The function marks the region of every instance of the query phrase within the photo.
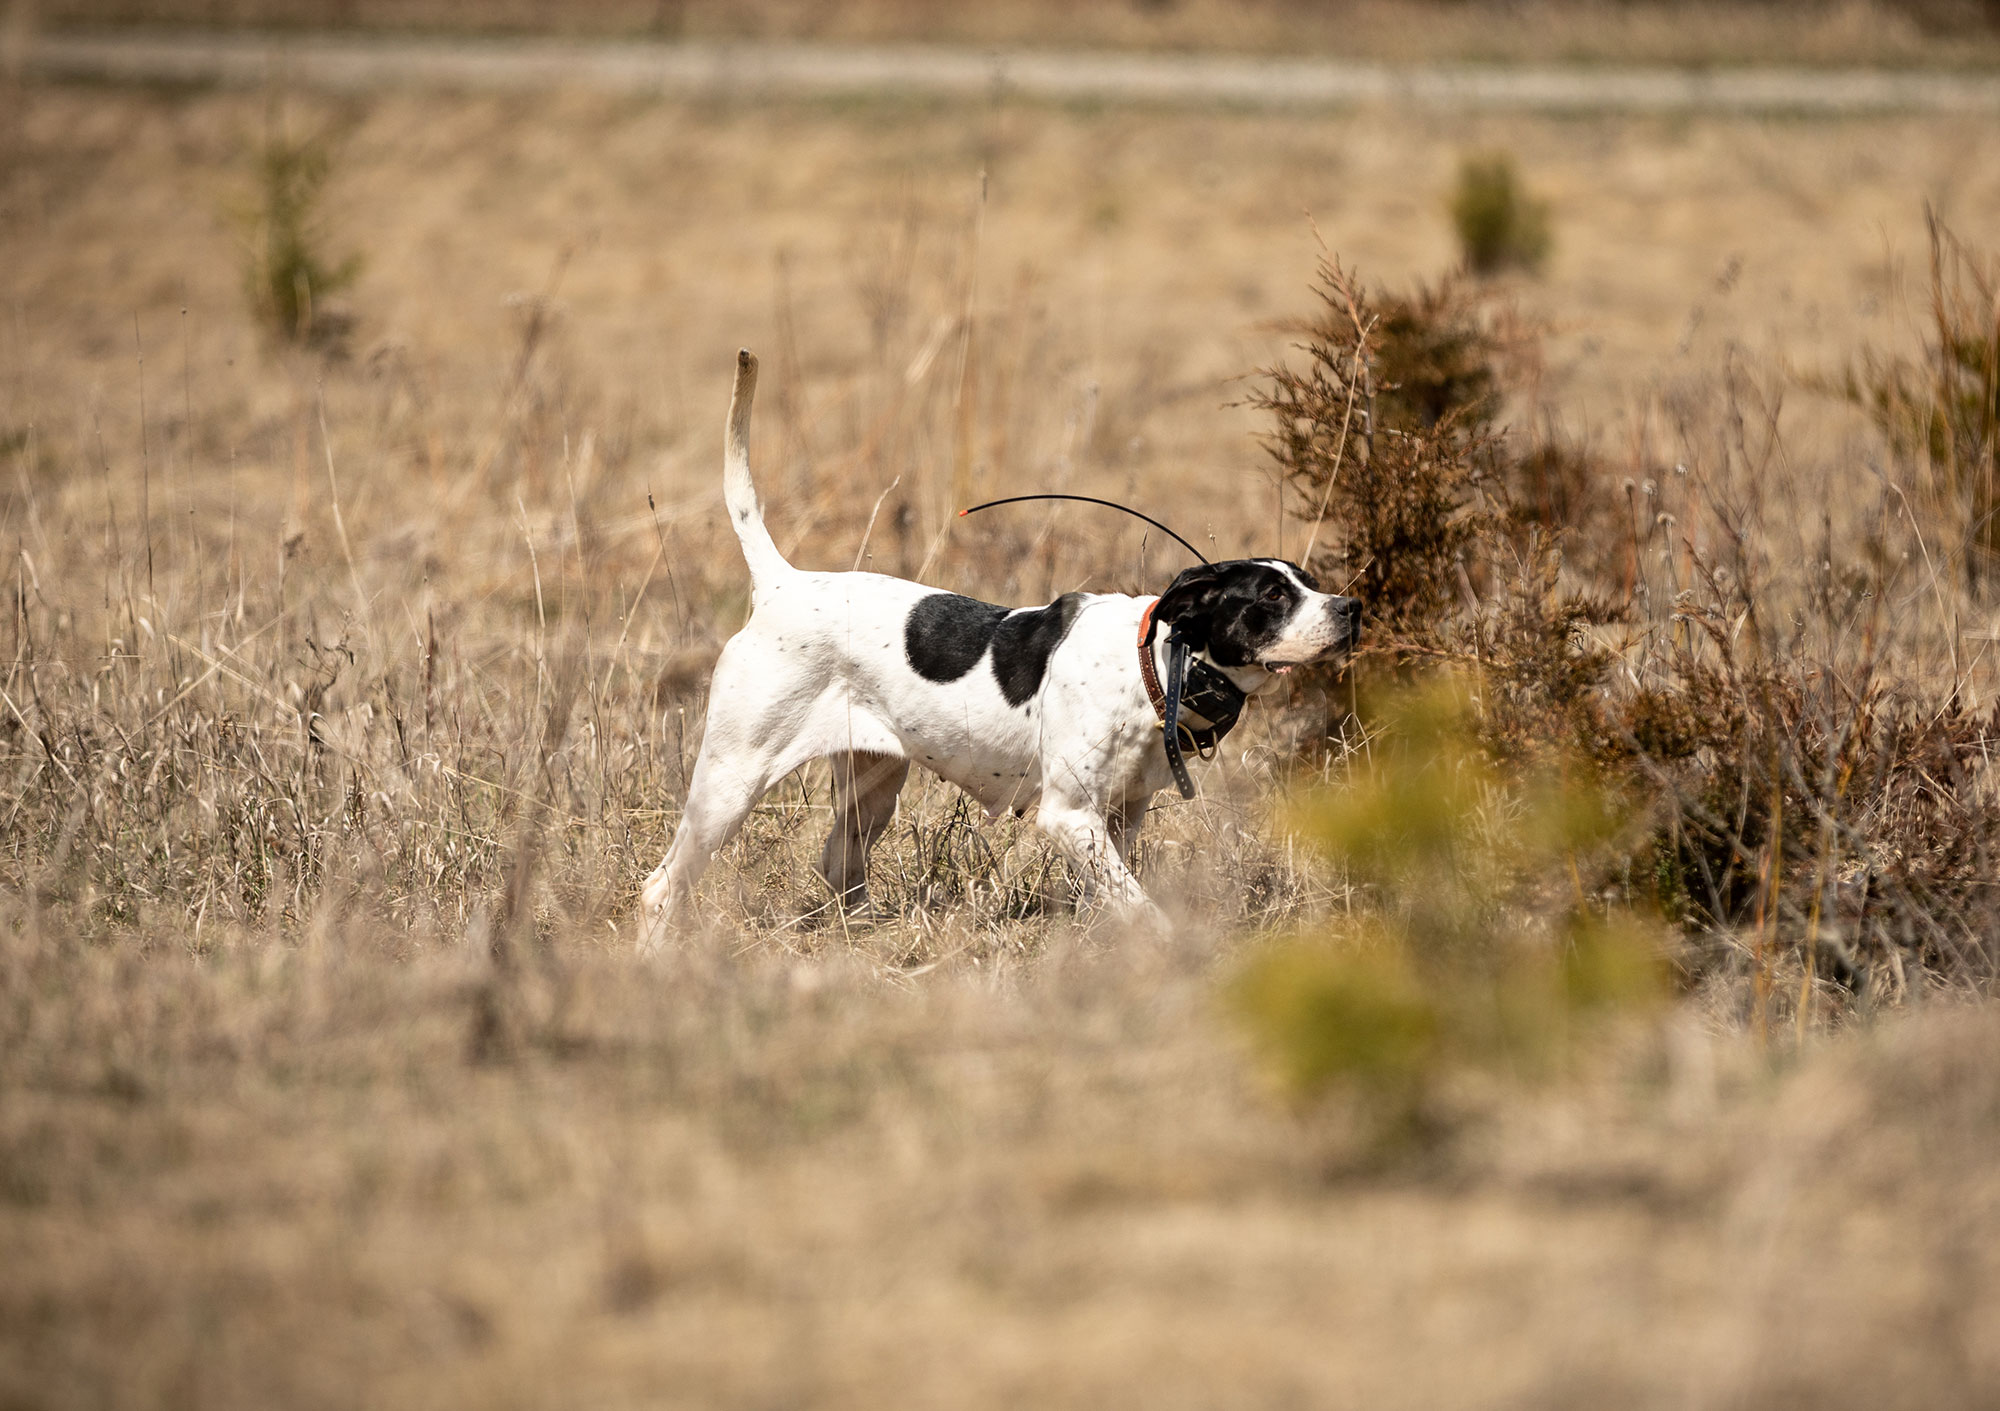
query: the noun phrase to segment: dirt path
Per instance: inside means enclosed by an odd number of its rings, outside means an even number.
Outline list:
[[[1444,109],[1784,113],[1843,116],[1888,112],[2000,112],[2000,75],[1914,71],[1834,70],[1393,66],[1227,56],[977,50],[968,48],[750,43],[581,42],[552,39],[436,40],[317,34],[278,35],[158,34],[42,35],[18,45],[9,65],[38,77],[114,82],[258,85],[279,74],[292,83],[342,92],[406,86],[494,91],[576,86],[615,93],[827,97],[884,94],[961,97],[1005,93],[1046,100],[1301,109],[1389,103]]]

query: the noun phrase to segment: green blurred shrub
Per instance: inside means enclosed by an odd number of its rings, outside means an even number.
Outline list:
[[[326,253],[327,236],[323,210],[326,185],[332,173],[332,157],[324,138],[293,139],[271,123],[255,151],[251,190],[235,213],[246,242],[245,286],[248,301],[259,322],[282,340],[325,347],[337,344],[346,332],[346,320],[329,312],[324,301],[353,283],[362,266],[357,253],[337,259]]]
[[[1553,246],[1547,203],[1532,197],[1524,188],[1509,154],[1491,153],[1464,157],[1450,203],[1450,214],[1460,242],[1466,267],[1478,275],[1492,275],[1510,267],[1539,271]]]
[[[1232,999],[1287,1090],[1310,1095],[1339,1080],[1352,1078],[1380,1088],[1401,1090],[1417,1082],[1435,1061],[1440,1014],[1396,937],[1374,938],[1373,944],[1356,936],[1339,948],[1320,942],[1296,942],[1264,948],[1239,974]]]
[[[1532,1076],[1570,1065],[1601,1019],[1646,1009],[1667,992],[1662,929],[1633,913],[1595,908],[1580,894],[1593,854],[1617,847],[1628,825],[1614,796],[1594,786],[1586,771],[1502,771],[1478,745],[1464,701],[1448,685],[1406,695],[1380,709],[1381,731],[1348,781],[1305,796],[1296,810],[1302,836],[1345,865],[1368,899],[1364,920],[1260,948],[1234,977],[1229,1004],[1283,1087],[1305,1101],[1343,1084],[1366,1097],[1385,1141],[1422,1129],[1421,1113],[1442,1077],[1467,1067]]]

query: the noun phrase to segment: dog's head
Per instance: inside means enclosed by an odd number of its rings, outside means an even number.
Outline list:
[[[1354,598],[1322,593],[1314,577],[1296,564],[1276,559],[1244,559],[1201,565],[1179,574],[1153,609],[1155,622],[1174,626],[1189,645],[1223,670],[1259,668],[1276,673],[1299,665],[1339,658],[1353,649],[1358,639],[1361,602]]]

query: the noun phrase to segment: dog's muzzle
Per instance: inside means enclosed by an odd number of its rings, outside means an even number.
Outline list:
[[[1327,600],[1326,610],[1330,623],[1326,645],[1310,656],[1300,660],[1264,659],[1259,664],[1269,671],[1280,674],[1288,672],[1295,667],[1339,660],[1350,654],[1358,644],[1362,604],[1359,599],[1334,595]]]
[[[1325,656],[1343,655],[1351,652],[1358,644],[1363,604],[1358,598],[1337,596],[1329,600],[1328,612],[1336,624],[1336,639]]]

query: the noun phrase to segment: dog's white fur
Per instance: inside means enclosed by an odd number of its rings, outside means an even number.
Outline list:
[[[665,858],[643,885],[644,943],[657,944],[672,923],[685,917],[701,874],[765,792],[798,767],[824,756],[833,760],[834,822],[819,868],[837,903],[864,900],[867,853],[893,816],[912,761],[960,786],[995,816],[1036,806],[1036,822],[1082,867],[1097,897],[1117,911],[1158,914],[1128,865],[1148,802],[1172,780],[1158,722],[1138,670],[1136,641],[1148,597],[1087,595],[1047,662],[1039,690],[1023,707],[1009,705],[992,670],[974,669],[945,684],[918,675],[906,654],[905,631],[913,607],[941,590],[870,572],[804,572],[784,560],[766,528],[750,472],[747,440],[758,363],[748,351],[740,352],[725,441],[725,503],[751,572],[753,614],[722,651],[712,678],[706,729],[680,825]],[[1270,559],[1306,596],[1266,662],[1312,661],[1340,647],[1327,596],[1313,591],[1290,565]],[[1272,671],[1255,666],[1225,672],[1246,693],[1267,684]],[[1166,632],[1154,644],[1164,681]]]

